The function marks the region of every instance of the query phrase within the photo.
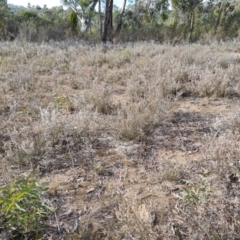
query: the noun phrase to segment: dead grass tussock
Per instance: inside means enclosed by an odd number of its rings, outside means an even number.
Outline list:
[[[239,237],[238,233],[240,228],[239,219],[239,214],[234,210],[239,208],[239,178],[239,138],[238,113],[231,113],[230,116],[218,118],[213,125],[213,133],[206,138],[206,143],[202,151],[204,157],[203,161],[194,163],[191,167],[192,170],[196,169],[196,172],[191,174],[191,178],[178,194],[174,196],[178,198],[178,205],[175,205],[173,210],[169,210],[174,214],[170,217],[175,224],[174,226],[176,235],[180,239],[187,235],[189,239],[231,239]]]
[[[211,159],[210,163],[212,164],[213,169],[223,176],[229,175],[233,174],[238,176],[240,174],[239,167],[240,147],[239,143],[240,139],[239,111],[233,112],[228,116],[222,117],[217,118],[213,126],[214,132],[213,134],[207,142],[208,146],[205,150],[206,158]]]

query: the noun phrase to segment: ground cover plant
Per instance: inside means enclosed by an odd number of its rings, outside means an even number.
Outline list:
[[[45,43],[39,44],[16,41],[14,42],[0,42],[0,125],[1,189],[6,189],[18,179],[27,179],[34,175],[38,183],[46,183],[48,188],[43,199],[39,196],[36,200],[41,207],[47,201],[54,210],[50,211],[44,219],[44,230],[34,237],[38,239],[217,239],[238,239],[240,230],[239,199],[239,113],[240,75],[240,42],[214,42],[208,45],[195,44],[189,45],[164,45],[141,42],[135,44],[115,45],[91,45],[70,41]],[[0,238],[10,238],[16,228],[24,228],[24,224],[8,228],[4,221],[0,229]],[[24,237],[32,240],[34,236],[25,234],[28,230],[22,230]],[[23,180],[23,189],[27,184],[27,180]],[[31,198],[26,197],[27,203]]]
[[[29,178],[30,179],[20,179],[14,180],[11,185],[0,188],[0,202],[1,210],[0,214],[1,218],[1,224],[6,230],[10,230],[11,233],[9,237],[16,239],[24,239],[24,234],[25,236],[38,235],[44,228],[44,221],[53,209],[45,203],[44,204],[42,196],[45,189],[41,186],[33,179]],[[6,238],[9,236],[5,236]]]

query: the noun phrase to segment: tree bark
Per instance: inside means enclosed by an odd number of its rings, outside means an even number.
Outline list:
[[[176,9],[173,9],[174,13],[174,20],[172,29],[171,34],[171,39],[173,40],[175,37],[175,32],[177,27],[178,21],[178,14]]]
[[[100,40],[102,37],[102,20],[101,7],[101,0],[99,0],[99,18],[100,32]]]
[[[113,0],[106,0],[106,6],[105,15],[104,28],[102,38],[102,42],[105,43],[108,41],[106,40],[112,41],[112,18],[113,4]]]
[[[192,35],[194,28],[195,15],[194,10],[191,15],[190,26],[189,39],[189,43],[192,43]]]
[[[79,16],[79,19],[81,23],[81,29],[80,30],[83,34],[83,32],[87,32],[89,30],[91,22],[91,19],[82,17],[81,19]]]
[[[83,32],[87,32],[89,30],[91,23],[92,17],[91,12],[93,12],[95,8],[97,3],[98,3],[98,0],[92,0],[92,1],[89,6],[89,9],[77,8],[77,5],[71,2],[66,1],[65,5],[70,7],[77,15],[79,20],[81,23],[81,27],[80,31]],[[86,15],[86,11],[87,9],[87,13]]]
[[[115,35],[118,35],[122,27],[123,21],[123,16],[125,11],[126,5],[126,0],[124,0],[122,9],[120,14],[118,18],[118,23],[116,28]]]
[[[221,16],[223,9],[223,3],[220,3],[220,6],[218,15],[217,20],[215,26],[215,35],[217,33],[217,29],[219,25],[221,17]]]

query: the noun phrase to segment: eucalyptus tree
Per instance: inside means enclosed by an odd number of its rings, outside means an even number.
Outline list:
[[[105,9],[105,15],[104,20],[103,31],[103,33],[101,28],[101,33],[102,31],[101,39],[102,43],[106,43],[108,41],[112,42],[115,37],[116,39],[118,35],[121,30],[123,23],[123,19],[125,12],[127,0],[123,0],[123,3],[122,8],[119,13],[117,17],[117,23],[115,31],[113,29],[113,11],[114,7],[113,0],[106,0]],[[102,0],[98,0],[100,5],[100,1]],[[100,17],[100,21],[101,23],[101,19]],[[100,14],[100,9],[99,12]]]
[[[123,17],[125,13],[126,6],[127,0],[123,0],[123,5],[118,17],[117,27],[116,28],[115,35],[117,35],[120,31],[122,27],[123,23]]]
[[[215,12],[217,16],[215,23],[214,29],[215,35],[217,32],[217,30],[219,26],[228,16],[230,14],[231,14],[234,10],[235,1],[231,0],[213,0]]]
[[[9,11],[7,10],[9,10],[7,6],[7,0],[0,0],[0,39],[2,38],[6,39],[6,37],[7,39],[5,30],[6,26],[4,25],[6,25],[6,21]]]
[[[113,30],[113,23],[112,19],[113,13],[113,0],[106,0],[105,14],[104,25],[103,32],[101,40],[104,44],[105,42],[106,44],[107,40],[112,41],[113,35],[112,28]]]
[[[0,0],[0,22],[2,20],[5,12],[8,8],[7,5],[7,0]]]
[[[112,41],[113,37],[117,35],[121,29],[123,21],[124,11],[125,13],[126,4],[127,0],[123,0],[123,6],[121,11],[119,14],[118,19],[118,23],[115,32],[113,30],[113,0],[108,0],[102,2],[105,2],[104,10],[105,8],[104,24],[102,28],[102,11],[101,4],[102,0],[61,0],[62,4],[69,7],[76,13],[78,18],[81,23],[81,32],[87,32],[91,25],[91,22],[94,15],[97,4],[98,4],[99,18],[100,37],[102,42],[111,41]]]
[[[172,7],[175,9],[180,10],[181,13],[187,17],[187,25],[189,29],[189,34],[188,41],[191,42],[192,42],[192,37],[194,29],[195,19],[195,9],[203,3],[203,0],[172,0]]]
[[[81,32],[87,32],[90,27],[92,18],[95,10],[95,8],[98,2],[98,0],[61,0],[62,4],[69,7],[76,13],[78,18],[81,23]]]
[[[7,5],[7,0],[0,0],[0,4],[3,5]]]
[[[169,19],[169,13],[171,12],[170,9],[170,5],[169,0],[152,0],[149,11],[150,16],[151,20],[151,22],[163,23],[167,20]]]

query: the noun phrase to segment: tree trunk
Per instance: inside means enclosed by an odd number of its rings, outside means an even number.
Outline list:
[[[217,33],[217,29],[219,25],[221,17],[221,16],[223,9],[223,5],[221,2],[220,5],[218,16],[217,19],[215,26],[215,35]]]
[[[91,14],[94,10],[99,0],[93,0],[90,5],[88,11],[87,9],[88,16],[86,16],[86,9],[81,8],[81,10],[79,10],[74,6],[70,5],[70,6],[75,13],[77,14],[78,18],[81,23],[81,27],[80,31],[83,33],[88,31],[90,27],[92,18],[92,14]]]
[[[175,37],[175,32],[177,27],[178,21],[178,14],[176,9],[173,9],[174,13],[174,20],[172,29],[171,34],[171,39],[173,40]]]
[[[112,39],[112,18],[113,4],[113,0],[106,0],[106,8],[105,15],[104,28],[102,38],[102,42],[105,43],[106,43],[108,39],[111,43]]]
[[[189,39],[189,43],[192,43],[192,34],[194,29],[194,25],[195,17],[194,10],[191,15],[191,19],[190,22],[191,20],[190,25]]]
[[[83,32],[87,32],[89,30],[91,22],[91,18],[86,18],[82,17],[81,19],[79,16],[79,19],[81,23],[81,29],[80,30],[83,34]]]
[[[100,32],[100,40],[102,37],[102,21],[101,8],[101,0],[99,0],[99,18]]]
[[[126,0],[124,0],[122,9],[120,15],[118,17],[118,23],[116,28],[115,35],[118,35],[122,27],[123,20],[123,16],[125,11],[126,5]]]

